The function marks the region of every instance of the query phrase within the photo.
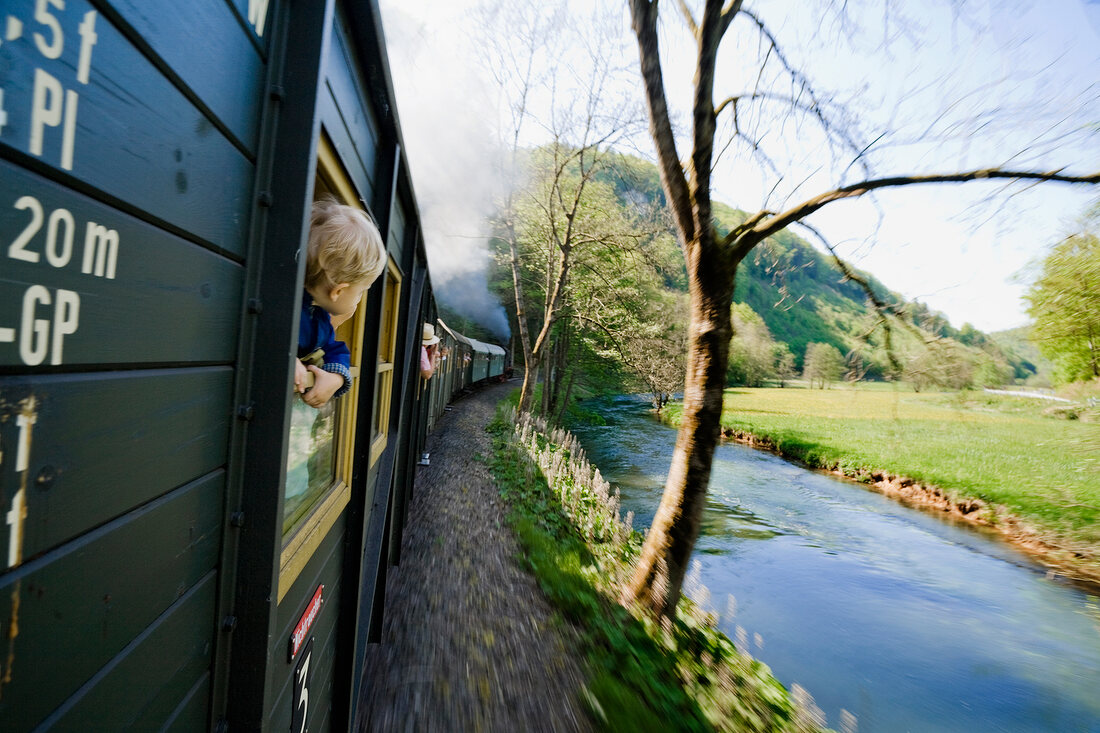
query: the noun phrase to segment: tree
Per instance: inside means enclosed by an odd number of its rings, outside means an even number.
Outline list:
[[[843,377],[845,369],[845,361],[839,350],[830,344],[818,343],[810,343],[807,347],[804,359],[803,377],[809,381],[811,389],[816,382],[820,382],[820,388],[824,389],[828,382],[837,381]]]
[[[1029,306],[1029,314],[1034,320],[1029,336],[1045,356],[1055,362],[1057,379],[1064,382],[1100,377],[1100,229],[1100,205],[1096,205],[1086,221],[1082,231],[1067,238],[1055,246],[1043,261],[1041,273],[1026,295]]]
[[[605,210],[618,221],[621,229],[631,228],[635,232],[633,246],[594,248],[587,252],[592,255],[579,262],[573,293],[576,306],[573,317],[583,338],[599,356],[616,369],[624,381],[619,385],[650,392],[655,410],[660,412],[673,394],[683,387],[686,345],[687,294],[666,288],[675,261],[668,256],[667,227],[660,207],[644,203],[630,162],[623,159],[614,165],[618,202],[606,201]]]
[[[854,140],[847,125],[836,124],[827,104],[817,96],[805,75],[792,67],[770,28],[738,0],[706,0],[700,17],[696,20],[684,0],[678,4],[696,45],[688,155],[680,156],[665,90],[658,43],[658,0],[630,0],[631,22],[637,42],[646,105],[662,183],[686,263],[690,288],[690,321],[682,420],[661,503],[648,533],[636,571],[620,598],[625,604],[637,604],[657,616],[674,616],[684,576],[699,530],[719,427],[732,327],[730,311],[738,263],[762,241],[835,201],[854,198],[889,187],[992,179],[1100,183],[1100,174],[1079,177],[1057,170],[1048,172],[1000,167],[946,173],[873,177],[838,186],[775,211],[765,209],[751,215],[723,236],[714,227],[711,187],[717,120],[724,112],[731,118],[732,140],[746,143],[766,172],[774,172],[761,148],[762,132],[745,125],[745,113],[754,105],[782,105],[800,120],[818,124],[835,148],[850,152],[851,168],[869,175],[863,152],[874,143]],[[766,53],[763,64],[775,61],[786,78],[786,88],[748,90],[714,103],[715,66],[720,44],[735,19],[756,30]],[[883,305],[870,290],[867,297],[878,305]]]
[[[625,367],[644,387],[651,396],[651,401],[655,410],[660,413],[671,398],[683,386],[686,348],[686,299],[678,298],[670,294],[663,295],[653,292],[650,297],[640,302],[643,310],[633,326],[623,329],[622,348],[619,354]]]
[[[615,157],[611,147],[628,131],[632,118],[623,101],[606,91],[619,70],[611,60],[616,48],[606,36],[607,26],[598,19],[578,29],[579,51],[587,57],[584,65],[561,64],[559,58],[568,57],[561,28],[566,26],[561,7],[520,8],[505,4],[486,9],[483,38],[488,63],[507,106],[509,125],[505,132],[508,162],[502,177],[509,183],[498,208],[497,240],[504,243],[511,272],[518,341],[525,367],[519,409],[529,411],[538,373],[544,372],[543,411],[550,415],[554,399],[568,392],[552,382],[556,365],[565,362],[569,329],[558,325],[563,315],[570,312],[570,278],[581,249],[605,243],[624,233],[608,230],[599,206],[591,203],[593,187],[608,161]],[[533,124],[549,134],[551,142],[533,151],[523,145],[524,130]],[[548,106],[539,106],[543,98],[550,99]],[[568,104],[557,103],[560,95]]]
[[[779,342],[776,346],[775,358],[776,368],[776,378],[778,379],[780,387],[785,387],[787,381],[793,379],[796,374],[794,356],[787,345]]]
[[[918,392],[934,387],[956,390],[971,386],[974,374],[974,363],[972,357],[960,343],[947,339],[932,339],[906,361],[902,377]]]
[[[776,362],[778,357],[778,347],[761,317],[746,303],[734,303],[732,314],[734,336],[730,345],[730,355],[727,370],[727,384],[754,387],[763,387],[769,379],[777,378]]]

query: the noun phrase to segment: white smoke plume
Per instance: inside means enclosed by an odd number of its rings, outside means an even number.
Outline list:
[[[421,215],[433,286],[438,300],[486,328],[506,343],[510,335],[507,312],[487,287],[489,222],[500,185],[500,151],[495,130],[497,106],[493,92],[482,80],[480,67],[470,50],[472,30],[461,3],[456,3],[449,17],[437,15],[428,23],[417,20],[394,0],[381,3],[387,47],[402,131]]]

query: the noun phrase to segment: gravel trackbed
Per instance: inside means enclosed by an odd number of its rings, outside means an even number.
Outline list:
[[[359,731],[587,731],[593,728],[578,699],[583,680],[572,634],[551,619],[553,613],[533,578],[516,565],[517,545],[506,523],[506,509],[485,463],[492,446],[486,430],[499,402],[515,385],[494,385],[457,402],[437,424],[427,443],[431,465],[418,467],[402,543],[400,564],[388,571],[382,643],[369,646],[366,663],[366,689]]]

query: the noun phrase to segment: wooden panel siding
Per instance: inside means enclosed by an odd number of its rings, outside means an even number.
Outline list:
[[[243,282],[243,268],[228,259],[0,159],[0,258],[3,262],[0,289],[0,368],[8,366],[37,366],[232,361],[236,355]]]
[[[54,713],[42,726],[56,733],[63,731],[87,732],[89,721],[95,721],[95,728],[103,731],[158,730],[181,703],[188,701],[195,686],[199,685],[204,703],[209,694],[209,669],[213,639],[217,626],[213,616],[216,590],[216,575],[212,572],[188,592]],[[206,726],[204,722],[191,730],[200,730]],[[159,681],[160,685],[147,684],[151,680]],[[205,703],[202,708],[205,717]]]
[[[352,180],[357,190],[368,206],[372,203],[372,197],[376,195],[373,182],[370,178],[362,161],[354,157],[347,157],[356,155],[356,147],[352,140],[352,135],[342,115],[340,107],[329,85],[326,84],[320,93],[318,112],[327,134],[347,171],[348,178]],[[373,210],[370,215],[375,216]]]
[[[228,406],[234,373],[228,366],[190,369],[0,378],[0,445],[19,447],[23,430],[29,430],[22,557],[27,560],[201,475],[207,474],[225,463],[231,417]],[[22,479],[13,450],[0,464],[0,492],[8,509]],[[0,547],[8,548],[12,524],[0,522]],[[19,424],[33,395],[32,426]]]
[[[220,546],[224,474],[219,471],[153,502],[59,549],[0,577],[0,628],[19,630],[16,635],[5,640],[6,676],[0,699],[0,716],[6,731],[24,731],[36,725],[124,649],[216,566]],[[150,670],[141,677],[141,684],[156,688],[168,682]]]
[[[249,32],[242,27],[236,13],[224,0],[113,0],[114,8],[123,19],[178,78],[212,113],[250,153],[255,154],[262,98],[256,92],[263,88],[264,62]],[[202,29],[201,47],[192,34],[180,33],[181,28]]]
[[[369,207],[375,199],[377,185],[388,187],[389,180],[377,181],[380,134],[377,120],[370,104],[370,96],[365,93],[360,73],[338,14],[325,63],[325,80],[328,93],[322,95],[322,119],[337,151],[348,171],[349,176]]]
[[[318,618],[309,634],[313,639],[308,706],[306,713],[307,730],[327,730],[318,723],[330,714],[331,708],[335,704],[333,678],[337,654],[345,654],[349,651],[341,649],[336,644],[339,619],[336,606],[336,594],[341,591],[339,576],[336,576],[332,606]],[[294,690],[293,669],[298,660],[286,665],[286,685],[277,692],[267,730],[278,731],[290,730],[290,723],[293,710]],[[341,680],[341,694],[337,697],[342,703],[346,702],[348,685],[352,680]],[[330,588],[326,583],[325,594],[329,594]],[[341,705],[340,716],[345,716]]]
[[[4,90],[5,123],[0,130],[0,155],[6,146],[72,176],[80,182],[166,222],[204,242],[238,256],[242,256],[252,197],[253,164],[156,67],[86,0],[71,0],[61,9],[42,2],[59,31],[35,21],[33,0],[7,1],[5,18],[16,18],[20,36],[0,43],[0,85]],[[92,34],[78,30],[93,20]]]
[[[404,261],[404,255],[406,240],[406,231],[407,219],[404,202],[397,200],[392,208],[389,235],[388,248],[393,254],[394,260],[400,263]]]
[[[255,44],[263,53],[269,48],[272,33],[273,9],[276,5],[276,0],[232,0],[232,4],[238,13],[244,26],[249,29]]]
[[[278,607],[273,657],[277,680],[282,679],[282,684],[276,687],[267,730],[289,730],[293,703],[293,670],[297,660],[289,661],[287,650],[291,634],[318,585],[324,584],[321,609],[308,635],[315,638],[311,668],[312,681],[309,698],[315,709],[308,710],[307,727],[312,730],[319,714],[317,708],[320,700],[325,707],[331,704],[331,696],[320,695],[320,686],[332,675],[334,635],[339,617],[343,567],[343,541],[346,530],[346,512],[340,518],[315,552],[290,591]]]
[[[189,733],[206,730],[210,712],[211,675],[207,674],[198,680],[192,688],[172,712],[167,721],[159,730],[163,733]]]

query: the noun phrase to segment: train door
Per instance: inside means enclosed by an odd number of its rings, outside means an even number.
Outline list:
[[[364,377],[370,378],[375,360],[364,355],[364,332],[385,329],[393,317],[392,308],[368,315],[367,303],[375,300],[364,296],[352,317],[337,326],[337,336],[351,351],[352,384],[348,393],[317,410],[291,394],[291,411],[283,503],[277,600],[276,645],[273,656],[285,645],[285,667],[275,666],[282,683],[274,696],[270,725],[274,730],[295,729],[298,721],[306,721],[311,729],[322,730],[332,724],[333,676],[337,667],[340,602],[343,593],[357,594],[356,573],[349,579],[344,570],[345,545],[356,455],[362,452],[364,436],[358,435],[359,411],[371,407],[360,399]],[[313,199],[333,198],[344,204],[361,207],[360,200],[324,131],[317,144],[317,170]],[[388,276],[382,276],[371,287],[389,290]]]
[[[403,265],[406,211],[394,202],[400,159],[384,75],[374,6],[331,2],[279,4],[285,57],[268,195],[271,201],[256,257],[255,300],[259,306],[250,349],[251,371],[238,399],[251,407],[241,459],[241,524],[236,554],[232,643],[224,694],[228,721],[233,728],[316,731],[347,728],[353,712],[363,648],[380,588],[376,578],[383,561],[400,401],[407,287]],[[377,221],[390,254],[386,267],[367,292],[353,318],[338,326],[337,336],[352,348],[353,388],[328,410],[317,411],[296,400],[290,389],[302,288],[304,245],[311,201],[326,195],[365,210]]]

